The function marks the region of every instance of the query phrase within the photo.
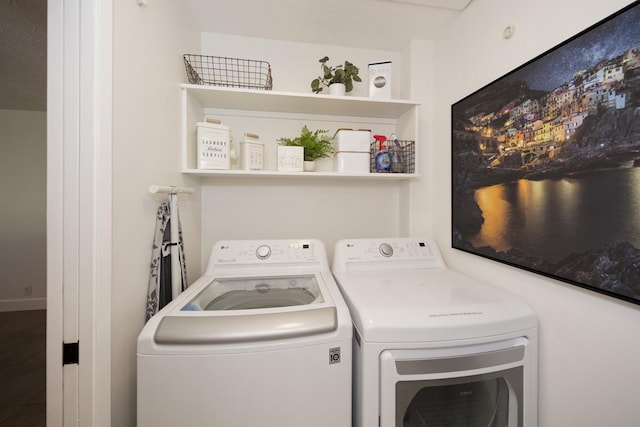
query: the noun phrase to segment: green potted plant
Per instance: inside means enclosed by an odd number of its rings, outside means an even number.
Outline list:
[[[322,75],[315,79],[311,83],[311,88],[314,93],[320,93],[325,86],[329,87],[330,94],[342,94],[350,92],[353,88],[353,82],[360,82],[362,81],[358,74],[359,74],[359,69],[355,65],[348,61],[345,61],[343,65],[332,66],[326,65],[330,57],[326,56],[319,60],[321,65]],[[334,93],[338,87],[337,93]]]
[[[320,130],[310,131],[306,125],[303,127],[299,136],[292,138],[283,137],[278,139],[280,145],[286,146],[303,147],[304,170],[314,170],[313,162],[318,159],[330,157],[334,150],[332,143],[332,138],[327,135],[328,130]]]

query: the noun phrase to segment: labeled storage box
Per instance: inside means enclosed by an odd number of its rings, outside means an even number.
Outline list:
[[[369,74],[369,97],[381,99],[391,99],[391,71],[392,65],[391,61],[384,61],[386,62],[371,63],[368,68]]]
[[[230,168],[230,132],[229,127],[220,124],[205,122],[197,122],[197,169],[220,169],[222,170]]]
[[[336,172],[349,173],[369,173],[371,131],[362,129],[358,130],[348,129],[339,129],[334,136],[334,142],[336,168]]]
[[[241,151],[240,160],[240,166],[242,170],[262,171],[264,167],[264,144],[260,140],[258,135],[250,133],[245,133],[245,138],[240,144]]]
[[[278,145],[277,150],[277,167],[278,171],[299,172],[303,172],[304,147],[298,146],[286,146]]]

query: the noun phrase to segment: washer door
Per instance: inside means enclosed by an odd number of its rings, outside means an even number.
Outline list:
[[[206,344],[228,344],[294,338],[320,334],[335,331],[338,326],[336,307],[325,302],[316,274],[291,275],[233,278],[217,278],[208,283],[177,310],[162,317],[154,335],[154,341],[159,344],[195,345]]]
[[[244,310],[295,306],[322,303],[324,300],[315,275],[311,274],[303,275],[253,277],[235,278],[216,278],[183,307],[182,311],[191,311]]]
[[[524,358],[526,339],[520,338],[505,342],[445,349],[400,350],[387,350],[381,353],[381,427],[423,427],[427,426],[468,427],[521,427],[523,423],[522,401],[523,393]]]

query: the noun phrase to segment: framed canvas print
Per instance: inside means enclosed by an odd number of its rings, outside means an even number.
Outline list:
[[[634,303],[640,305],[640,1],[637,1],[452,105],[452,247]]]

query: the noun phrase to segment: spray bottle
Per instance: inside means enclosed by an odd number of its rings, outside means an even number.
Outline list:
[[[390,171],[393,173],[405,173],[404,157],[402,152],[402,148],[395,134],[391,134],[389,144],[389,153],[391,165],[390,166]]]
[[[378,152],[375,160],[376,172],[381,173],[387,173],[390,171],[391,163],[391,159],[387,147],[385,143],[387,139],[385,135],[374,135],[374,138],[378,144]]]

